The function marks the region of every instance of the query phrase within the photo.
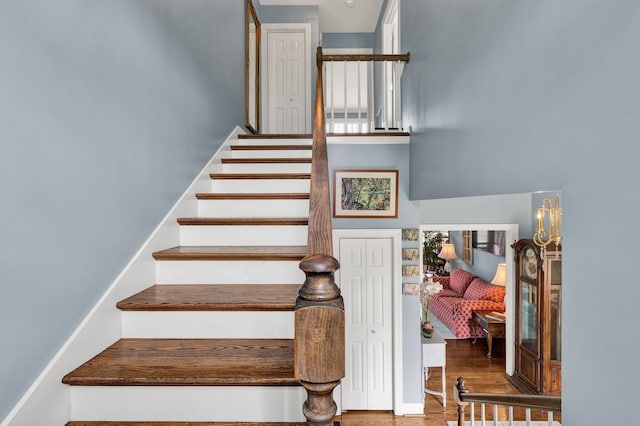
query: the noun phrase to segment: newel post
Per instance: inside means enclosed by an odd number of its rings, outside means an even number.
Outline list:
[[[304,258],[300,264],[300,269],[306,274],[306,279],[299,291],[295,309],[295,375],[307,392],[307,398],[302,409],[309,425],[331,426],[337,410],[336,404],[333,400],[333,390],[344,376],[345,337],[344,332],[344,303],[334,279],[334,273],[339,267],[339,262],[329,254],[313,254]]]

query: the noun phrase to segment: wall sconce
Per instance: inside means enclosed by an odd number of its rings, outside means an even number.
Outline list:
[[[497,266],[496,272],[491,282],[492,284],[502,286],[506,286],[506,263],[499,263]]]
[[[560,228],[562,217],[562,209],[561,209],[558,195],[555,196],[555,207],[553,207],[551,201],[548,199],[544,199],[541,207],[537,209],[537,228],[533,236],[533,242],[544,249],[552,242],[556,245],[557,250],[562,238]],[[548,214],[548,221],[546,219]]]
[[[455,250],[454,245],[450,243],[445,243],[442,245],[442,249],[438,255],[438,257],[446,260],[444,267],[445,272],[450,273],[451,271],[451,266],[450,259],[456,259],[457,257]]]

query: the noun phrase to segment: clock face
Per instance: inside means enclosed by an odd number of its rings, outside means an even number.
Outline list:
[[[530,248],[527,249],[523,258],[523,269],[526,276],[532,279],[536,279],[537,275],[537,261],[534,250]]]

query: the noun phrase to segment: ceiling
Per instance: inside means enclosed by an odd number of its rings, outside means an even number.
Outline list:
[[[353,0],[353,7],[349,8],[346,4],[346,0],[258,0],[262,6],[273,5],[293,5],[319,6],[319,22],[320,32],[365,32],[370,33],[375,31],[376,26],[383,2],[383,0]]]

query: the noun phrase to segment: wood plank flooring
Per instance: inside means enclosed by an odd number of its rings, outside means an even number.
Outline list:
[[[518,390],[508,382],[505,372],[505,346],[504,339],[494,339],[492,359],[486,358],[486,343],[479,338],[474,345],[471,339],[447,340],[447,364],[446,368],[447,400],[447,407],[443,409],[441,397],[429,395],[426,396],[423,416],[395,416],[390,412],[353,411],[344,413],[336,418],[344,426],[379,425],[386,426],[390,425],[411,426],[444,426],[449,421],[457,421],[457,407],[453,399],[452,387],[456,382],[457,377],[465,377],[467,387],[470,392],[505,393],[520,394]],[[439,391],[441,387],[441,368],[433,368],[427,383],[427,387]],[[498,411],[500,420],[507,420],[507,410],[502,408]],[[546,414],[539,413],[532,413],[532,419],[546,420]],[[524,419],[524,410],[515,410],[516,419]],[[477,405],[475,415],[479,415],[480,409]],[[561,416],[556,414],[555,420],[561,421]],[[492,418],[492,414],[488,412],[488,418]],[[469,418],[469,410],[467,410],[467,421]]]

